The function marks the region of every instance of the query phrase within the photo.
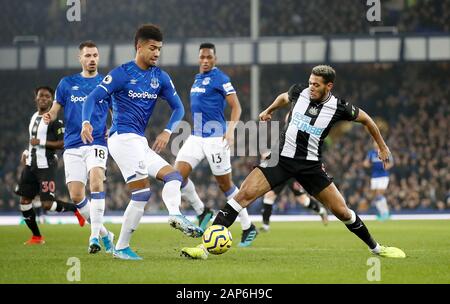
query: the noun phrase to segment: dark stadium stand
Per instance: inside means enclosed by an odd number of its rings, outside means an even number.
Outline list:
[[[20,16],[20,18],[1,18],[0,23],[0,44],[11,43],[16,35],[36,35],[43,43],[69,43],[89,39],[100,41],[128,41],[130,32],[135,30],[136,24],[145,23],[153,23],[161,25],[167,39],[180,39],[198,37],[250,37],[250,0],[229,0],[225,6],[221,1],[195,0],[186,1],[180,0],[168,0],[164,1],[152,0],[146,1],[132,0],[128,1],[110,0],[82,1],[81,22],[74,22],[70,28],[64,27],[67,7],[65,1],[30,1],[26,2],[1,0],[2,10],[5,16]],[[449,32],[450,28],[449,22],[450,2],[437,0],[415,0],[411,1],[395,0],[383,2],[381,14],[383,21],[371,23],[366,20],[365,13],[368,8],[365,0],[309,1],[288,0],[282,1],[260,0],[260,36],[328,35],[368,33],[372,26],[395,26],[400,33],[428,32]],[[36,11],[43,12],[36,18]],[[321,19],[320,23],[313,22]],[[20,11],[20,15],[14,13]],[[196,16],[188,18],[184,16]]]
[[[450,90],[443,75],[450,74],[450,63],[409,63],[405,64],[357,64],[335,65],[337,76],[335,95],[347,99],[365,110],[376,119],[394,156],[395,164],[387,194],[387,198],[394,211],[417,210],[441,210],[450,209],[450,195],[449,191],[450,177],[448,170],[450,159],[448,133],[449,102]],[[0,72],[0,80],[3,85],[3,100],[0,114],[4,119],[0,120],[2,139],[0,143],[0,211],[16,211],[19,199],[12,192],[21,170],[20,155],[27,145],[27,127],[29,119],[35,109],[33,101],[32,89],[37,85],[47,84],[55,87],[60,77],[77,71],[34,71]],[[362,212],[370,211],[369,176],[361,164],[370,145],[369,137],[363,128],[357,125],[341,124],[330,136],[326,143],[325,162],[336,183],[344,194],[350,206]],[[291,83],[306,81],[311,67],[303,65],[263,66],[261,74],[261,107],[269,105],[278,93],[285,91]],[[202,199],[215,209],[226,201],[214,182],[206,162],[203,162],[191,176]],[[124,209],[129,198],[117,167],[110,158],[107,176],[107,210]],[[243,121],[250,120],[249,90],[250,74],[248,67],[228,67],[224,69],[231,77],[243,107]],[[168,68],[187,110],[185,120],[190,121],[188,94],[196,68]],[[234,182],[239,185],[257,161],[256,157],[232,157]],[[161,115],[152,116],[147,133],[150,142],[163,130],[170,108],[162,102],[156,107]],[[152,182],[154,193],[147,211],[152,213],[165,212],[160,195],[161,182]],[[276,208],[278,213],[292,213],[301,210],[293,201],[291,194],[283,194]],[[68,198],[64,183],[63,163],[60,159],[58,193]],[[163,155],[171,163],[175,159],[168,148]],[[253,212],[259,212],[258,207],[253,207]],[[278,120],[284,116],[280,112]]]
[[[333,64],[337,71],[335,94],[356,104],[376,118],[394,156],[395,164],[387,194],[387,199],[393,210],[450,210],[449,140],[448,135],[450,111],[448,77],[450,73],[450,62],[440,62],[373,64]],[[9,18],[0,18],[0,45],[11,46],[18,36],[36,36],[40,46],[74,44],[86,39],[107,43],[130,42],[130,33],[134,32],[137,24],[152,22],[161,26],[166,39],[181,42],[188,38],[205,37],[250,37],[250,0],[229,0],[225,6],[221,1],[197,0],[138,1],[101,0],[91,1],[82,0],[82,21],[66,26],[66,1],[14,1],[0,0],[3,14]],[[367,22],[365,15],[368,7],[365,0],[313,1],[286,0],[280,1],[260,0],[260,36],[284,36],[317,35],[327,36],[368,34],[373,26],[393,27],[400,33],[448,33],[450,29],[450,1],[430,0],[397,0],[383,1],[381,22]],[[61,78],[78,70],[46,70],[41,65],[35,70],[0,70],[2,101],[0,111],[0,211],[17,211],[19,198],[12,193],[21,171],[20,155],[27,146],[28,137],[27,130],[29,119],[35,110],[32,91],[38,85],[56,86]],[[369,137],[361,127],[343,124],[331,134],[326,143],[325,161],[330,172],[351,206],[363,212],[371,210],[369,192],[369,174],[361,165],[370,144]],[[271,103],[278,93],[285,91],[293,82],[306,82],[312,65],[261,65],[260,104],[262,109]],[[216,208],[226,200],[213,181],[208,165],[204,161],[191,176],[197,187],[200,197],[212,207]],[[110,158],[107,176],[107,210],[123,210],[129,197],[117,166]],[[250,121],[250,66],[229,66],[223,68],[233,81],[243,108],[242,121]],[[189,92],[197,66],[167,68],[186,107],[185,120],[190,121]],[[239,185],[257,161],[257,157],[232,157],[234,182]],[[157,110],[162,114],[152,116],[147,133],[150,143],[162,131],[170,110],[162,101]],[[292,194],[283,194],[275,211],[281,213],[298,212],[300,207],[294,204]],[[153,182],[154,193],[148,212],[161,212],[165,210],[160,196],[161,182]],[[65,199],[69,199],[64,183],[63,163],[60,157],[58,193]],[[175,159],[168,149],[162,154],[170,163]],[[284,114],[278,113],[275,118],[282,121]],[[252,211],[260,212],[256,203]]]

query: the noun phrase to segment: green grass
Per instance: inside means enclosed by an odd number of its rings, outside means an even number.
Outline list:
[[[81,283],[267,283],[369,283],[366,274],[370,267],[366,264],[371,255],[363,244],[339,222],[331,222],[327,228],[316,222],[298,222],[294,223],[273,223],[269,233],[260,233],[252,248],[237,248],[241,232],[239,222],[231,228],[235,243],[230,251],[220,256],[210,256],[208,260],[189,260],[179,256],[180,247],[198,245],[198,239],[190,239],[165,224],[142,224],[133,235],[132,246],[144,259],[143,261],[127,261],[117,260],[102,252],[95,255],[87,255],[88,227],[81,228],[74,225],[40,225],[47,242],[44,246],[24,246],[23,242],[31,235],[26,226],[0,226],[0,283],[67,283],[66,274],[71,266],[66,265],[68,257],[78,257],[81,263]],[[448,221],[437,221],[412,221],[366,222],[372,234],[381,243],[403,248],[407,255],[407,259],[381,259],[381,281],[374,283],[450,283],[450,226]],[[107,225],[118,236],[121,225]]]

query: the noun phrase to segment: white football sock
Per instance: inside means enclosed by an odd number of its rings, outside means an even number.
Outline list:
[[[243,208],[239,213],[239,217],[241,224],[242,230],[246,230],[250,228],[251,224],[251,219],[250,221],[249,215],[246,208]]]
[[[162,192],[162,198],[165,205],[169,212],[169,215],[181,215],[180,209],[181,199],[181,190],[180,192],[181,182],[178,180],[172,180],[165,183]]]
[[[103,224],[100,228],[100,229],[99,233],[100,237],[104,237],[104,236],[108,235],[108,231],[104,226]]]
[[[90,203],[88,199],[86,198],[79,202],[81,203],[75,204],[80,213],[86,220],[89,224],[91,222],[90,213]],[[99,235],[102,237],[107,235],[108,234],[108,230],[102,224],[100,228]],[[52,205],[52,207],[51,211],[57,210],[56,209],[56,203],[55,201]],[[81,205],[83,205],[86,200],[86,204],[83,206]]]
[[[76,202],[76,207],[80,213],[86,220],[86,221],[90,222],[90,203],[86,196],[81,202],[77,203]]]
[[[124,213],[122,225],[120,234],[116,245],[116,249],[119,250],[129,247],[129,244],[132,234],[137,228],[144,212],[144,209],[151,195],[151,192],[149,188],[138,190],[132,193],[131,199]]]
[[[105,208],[105,193],[103,192],[95,192],[91,193],[90,211],[91,225],[91,238],[96,237],[94,238],[99,238],[100,230],[103,225],[103,219]]]
[[[55,200],[52,204],[51,209],[50,207],[49,211],[55,212],[57,208],[57,203]]]
[[[381,249],[381,246],[377,243],[376,247],[372,249],[369,248],[369,249],[372,253],[376,254],[380,253]]]
[[[128,205],[126,209],[123,217],[123,221],[119,237],[116,245],[116,249],[119,250],[129,247],[129,243],[131,238],[132,233],[136,230],[143,215],[145,206],[148,202],[140,202],[131,200]]]
[[[276,197],[276,196],[274,197],[264,197],[263,199],[263,203],[269,205],[273,205],[275,201]]]
[[[195,189],[195,185],[193,183],[189,178],[185,186],[181,188],[181,197],[187,201],[188,201],[195,211],[197,215],[199,215],[203,213],[204,209],[204,203],[202,202]]]
[[[381,201],[381,210],[383,215],[389,214],[389,209],[386,198],[385,196],[382,196]]]
[[[386,198],[383,196],[377,196],[375,203],[376,208],[379,214],[382,216],[389,213],[389,209],[388,207]]]
[[[232,199],[231,199],[227,201],[227,205],[228,203],[233,209],[239,213],[243,208],[236,200]]]

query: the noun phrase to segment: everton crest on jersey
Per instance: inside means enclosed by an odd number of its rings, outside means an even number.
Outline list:
[[[134,133],[144,137],[145,129],[155,106],[157,99],[160,97],[168,101],[169,105],[172,107],[176,104],[182,104],[178,96],[174,86],[168,74],[155,66],[151,67],[146,70],[141,69],[134,61],[130,61],[112,70],[98,86],[100,88],[112,98],[113,116],[112,126],[109,132],[112,134],[116,132],[120,133]],[[167,129],[172,129],[174,124],[179,121],[174,119],[174,122],[169,122]]]

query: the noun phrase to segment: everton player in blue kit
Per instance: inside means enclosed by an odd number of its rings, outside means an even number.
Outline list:
[[[378,219],[382,221],[389,219],[389,209],[386,198],[384,195],[389,183],[389,170],[393,165],[392,159],[385,168],[382,163],[377,156],[378,152],[378,145],[374,141],[374,149],[369,151],[366,158],[363,163],[365,168],[370,168],[371,172],[371,176],[370,187],[373,192],[374,196],[373,204],[374,204],[378,212]]]
[[[88,97],[83,109],[83,124],[81,136],[84,141],[91,142],[95,139],[92,135],[97,131],[93,123],[93,107],[102,100],[111,96],[113,105],[113,120],[108,141],[109,151],[117,164],[131,192],[131,200],[126,209],[119,238],[115,247],[114,256],[123,259],[138,260],[142,259],[129,246],[131,235],[137,228],[151,194],[148,174],[165,182],[162,192],[162,198],[169,212],[169,221],[170,225],[193,237],[199,237],[203,234],[203,230],[194,225],[183,216],[180,211],[181,195],[180,190],[182,178],[178,172],[157,154],[165,148],[174,129],[184,115],[184,107],[168,74],[156,66],[160,53],[163,38],[159,27],[151,24],[140,26],[135,35],[135,45],[136,53],[135,60],[126,63],[112,70]],[[159,96],[167,101],[173,111],[169,121],[164,130],[157,138],[151,150],[143,133]]]
[[[98,72],[99,53],[95,43],[86,40],[79,45],[79,58],[82,68],[82,72],[63,78],[57,87],[55,101],[50,111],[44,115],[44,121],[48,123],[56,118],[60,109],[64,108],[65,131],[64,138],[64,160],[66,181],[71,199],[76,205],[83,217],[91,222],[91,232],[88,253],[97,253],[101,248],[99,242],[100,237],[104,244],[106,252],[112,252],[114,235],[103,226],[103,217],[105,206],[104,179],[108,152],[106,146],[106,121],[110,106],[109,98],[105,98],[96,105],[96,110],[91,123],[96,127],[93,141],[89,144],[83,143],[80,137],[82,112],[82,106],[90,92],[100,83],[103,78]],[[85,191],[86,184],[88,177],[90,182],[91,202],[87,198]]]
[[[282,134],[280,138],[280,144],[273,153],[279,153],[278,163],[274,166],[268,166],[267,161],[263,162],[247,176],[236,196],[228,201],[225,207],[220,210],[212,224],[216,225],[231,226],[241,210],[272,189],[293,177],[303,186],[305,190],[328,208],[340,220],[344,223],[349,230],[365,243],[373,254],[391,258],[406,258],[405,254],[400,248],[383,246],[374,240],[363,222],[353,210],[349,209],[343,197],[324,168],[321,158],[323,141],[334,124],[339,121],[345,120],[358,122],[365,126],[373,139],[378,143],[380,148],[378,156],[385,166],[389,161],[390,151],[380,133],[379,129],[370,116],[360,109],[342,99],[336,98],[331,92],[334,86],[336,74],[332,66],[320,65],[313,68],[309,78],[309,85],[294,84],[287,92],[280,94],[270,106],[259,115],[260,120],[267,121],[271,119],[274,111],[282,107],[292,104],[292,114],[290,118],[288,127]],[[186,247],[180,252],[187,257],[199,259],[205,259],[209,256],[203,245],[191,248]]]
[[[192,134],[186,141],[177,155],[175,167],[183,176],[182,195],[192,206],[198,215],[199,224],[204,230],[212,215],[211,211],[206,207],[197,194],[193,182],[188,178],[193,169],[206,157],[209,163],[212,172],[216,179],[220,189],[224,192],[227,200],[232,199],[239,189],[233,184],[231,174],[230,147],[234,142],[234,129],[241,116],[241,107],[235,90],[232,85],[228,76],[215,66],[217,58],[214,43],[202,43],[199,48],[199,65],[200,73],[196,75],[194,83],[191,89],[191,109],[194,127]],[[245,247],[250,246],[257,234],[256,226],[252,224],[245,207],[239,214],[243,232],[239,247]],[[224,110],[227,104],[231,107],[231,116],[228,129],[224,115]]]

